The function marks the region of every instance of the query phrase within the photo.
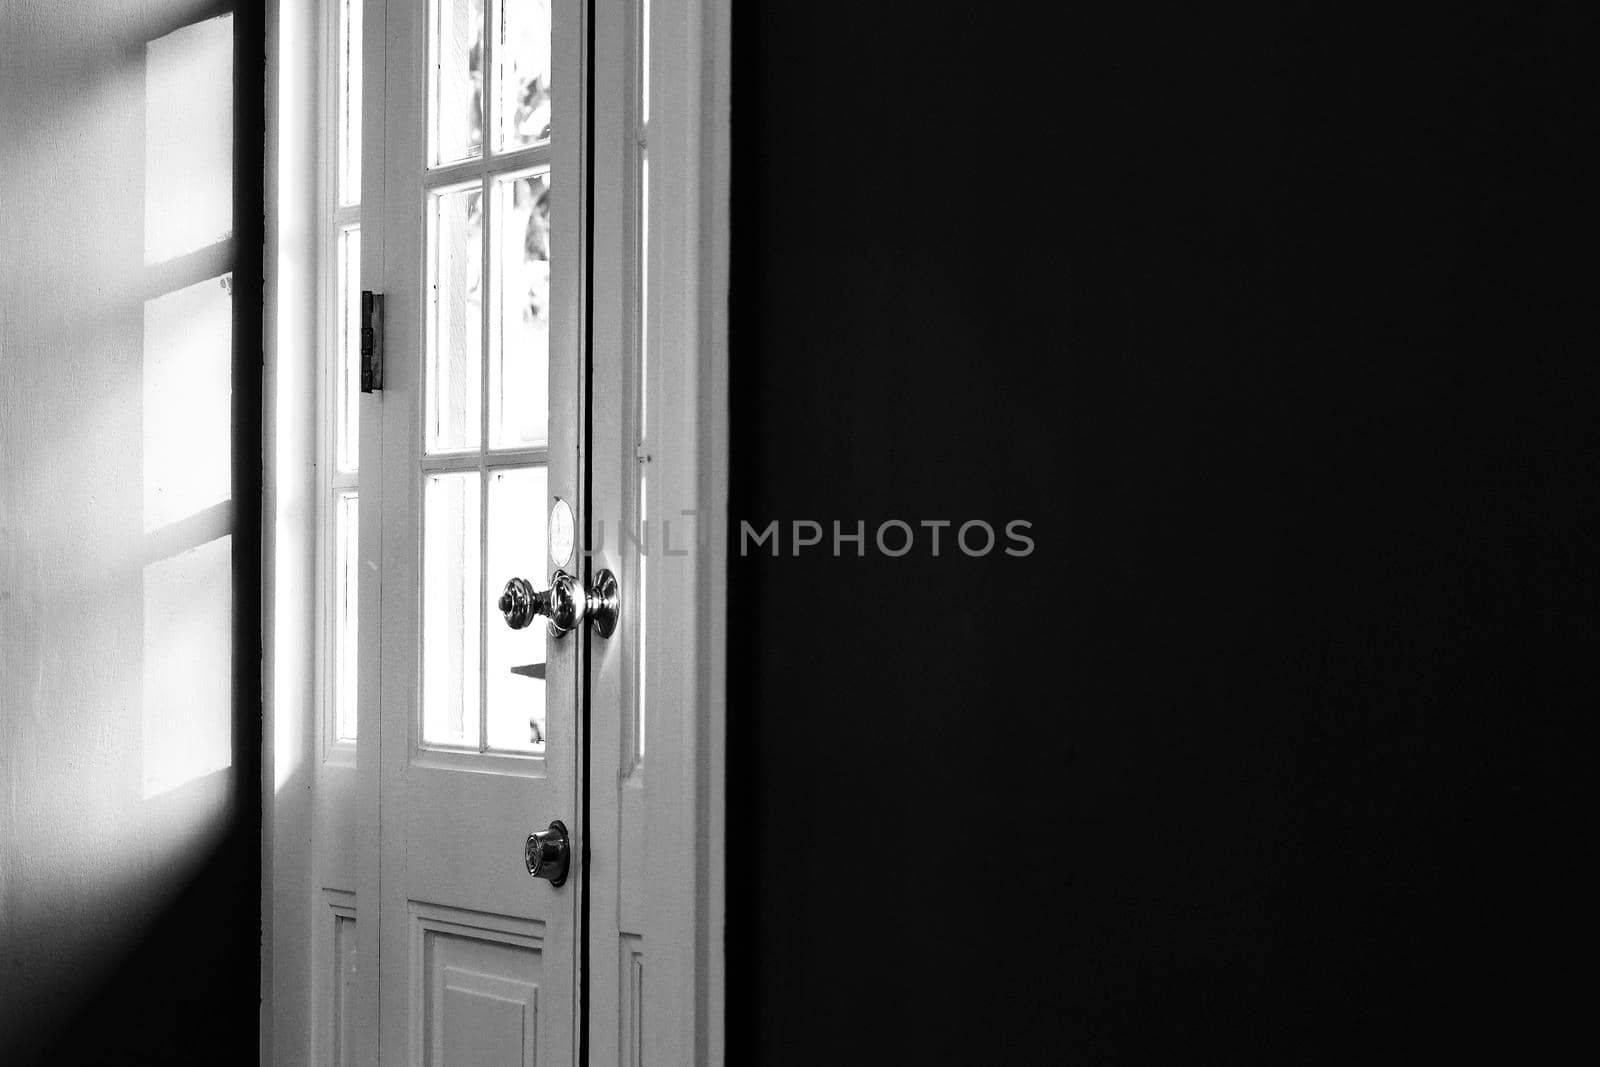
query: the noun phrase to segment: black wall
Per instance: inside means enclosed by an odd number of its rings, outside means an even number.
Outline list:
[[[1600,505],[1590,212],[1574,210],[1597,185],[1577,163],[1596,121],[1576,44],[1586,13],[1508,4],[1362,13],[1340,6],[741,3],[735,12],[731,544],[745,521],[866,521],[866,558],[833,558],[830,546],[734,559],[730,583],[729,1062],[1424,1062],[1570,1035],[1585,1014],[1592,837],[1579,822],[1593,748]],[[880,555],[870,532],[893,518],[1032,522],[1033,556],[931,554],[925,533],[903,559]]]

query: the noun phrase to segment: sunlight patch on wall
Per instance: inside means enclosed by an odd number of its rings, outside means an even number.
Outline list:
[[[213,278],[146,302],[144,312],[143,437],[144,472],[143,501],[144,529],[148,533],[187,518],[231,498],[231,412],[232,312],[229,275]]]
[[[227,535],[144,568],[143,768],[145,797],[151,797],[231,765],[233,700],[232,695],[232,537]]]
[[[233,108],[233,17],[228,15],[183,28],[147,44],[145,92],[146,98],[144,260],[148,264],[161,263],[208,247],[228,237],[232,230]]]

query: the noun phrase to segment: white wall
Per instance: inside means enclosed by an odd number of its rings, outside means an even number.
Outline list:
[[[252,770],[255,693],[235,693],[235,581],[257,574],[254,557],[236,563],[235,448],[260,454],[254,439],[234,443],[233,17],[225,7],[177,2],[0,0],[0,1062],[19,1063],[46,1043],[55,1022],[119,1003],[204,1013],[238,978],[214,973],[256,938],[256,889],[240,899],[239,834],[242,766]],[[148,981],[171,984],[159,994],[126,984],[132,961]],[[150,1042],[164,1042],[161,1017],[149,1017]],[[70,1040],[90,1039],[80,1023]]]

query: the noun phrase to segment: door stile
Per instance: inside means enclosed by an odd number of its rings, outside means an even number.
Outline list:
[[[570,197],[573,208],[560,214],[561,226],[552,225],[552,256],[573,268],[551,272],[552,328],[550,338],[549,427],[549,496],[542,511],[547,518],[557,498],[570,502],[580,531],[587,523],[588,506],[584,474],[588,460],[584,428],[589,412],[585,386],[588,356],[586,341],[588,250],[585,229],[591,211],[587,121],[589,107],[587,49],[589,5],[585,0],[552,3],[552,81],[558,90],[579,94],[579,107],[566,113],[570,121],[557,122],[552,132],[552,170],[557,174],[554,198]],[[588,626],[581,626],[564,639],[547,641],[548,707],[566,706],[571,714],[558,717],[570,727],[565,742],[574,756],[566,809],[571,838],[571,867],[568,886],[572,912],[562,953],[554,958],[570,969],[565,988],[570,990],[571,1064],[579,1063],[583,976],[580,965],[581,916],[586,905],[588,831],[582,814],[584,769],[587,758],[579,677],[590,635]],[[580,560],[575,558],[566,567],[587,583]],[[534,813],[518,813],[533,830]],[[548,579],[552,560],[544,560]],[[573,555],[582,552],[580,539]]]
[[[630,1048],[622,1036],[632,1005],[634,956],[642,951],[642,924],[624,914],[625,878],[620,789],[634,762],[627,755],[635,697],[632,682],[644,620],[640,608],[637,490],[640,482],[639,429],[638,268],[637,105],[637,9],[634,3],[600,4],[594,12],[593,204],[592,235],[591,499],[588,515],[592,539],[586,581],[604,567],[616,572],[623,606],[620,625],[608,640],[593,640],[586,674],[590,688],[587,817],[589,841],[588,1017],[586,1021],[591,1064],[637,1063],[637,1046]]]
[[[362,1067],[378,1067],[381,1006],[379,984],[381,945],[381,729],[382,635],[376,613],[366,606],[381,605],[383,597],[383,525],[374,507],[362,507],[358,520],[358,572],[357,691],[357,735],[356,779],[354,843],[357,979],[353,986],[351,1062]],[[362,0],[362,123],[365,133],[361,147],[361,199],[365,220],[361,245],[360,288],[382,291],[386,288],[387,180],[385,145],[390,122],[387,105],[388,7],[386,0]],[[376,458],[386,455],[382,392],[359,395],[359,452],[370,459],[360,466],[359,498],[374,502],[384,500],[384,464]]]
[[[379,846],[372,908],[358,898],[358,929],[369,911],[379,939],[370,967],[358,959],[362,989],[376,991],[378,1010],[371,1036],[372,1065],[409,1064],[408,985],[388,979],[407,956],[404,871],[405,828],[395,805],[410,741],[410,722],[417,712],[410,652],[417,645],[417,609],[413,583],[383,580],[416,565],[407,556],[416,554],[414,468],[416,451],[413,426],[420,418],[422,306],[416,293],[408,291],[421,274],[423,232],[418,173],[423,158],[422,131],[409,105],[424,82],[423,42],[425,3],[380,4],[386,16],[378,50],[385,54],[384,111],[376,161],[388,194],[369,214],[384,235],[376,289],[385,293],[385,372],[383,393],[364,398],[362,434],[367,432],[369,409],[380,426],[376,451],[367,452],[364,436],[361,491],[363,536],[369,514],[378,520],[377,598],[361,602],[379,604],[377,616],[363,611],[362,622],[373,621],[379,643],[375,687],[361,686],[364,711],[369,691],[378,695],[371,730],[363,721],[359,735],[378,741],[358,746],[358,763],[374,760],[378,779],[373,808]],[[376,493],[367,489],[368,470],[377,473]]]
[[[716,671],[723,623],[722,574],[726,569],[727,403],[726,293],[727,103],[728,12],[726,0],[653,0],[650,12],[650,154],[646,384],[652,513],[673,520],[672,543],[652,554],[643,612],[650,626],[644,660],[649,693],[647,764],[643,811],[648,824],[643,847],[644,920],[649,941],[643,1039],[653,1062],[706,1063],[716,1044],[720,943],[709,923],[720,911],[720,822],[713,816],[711,800],[720,795],[723,681]]]

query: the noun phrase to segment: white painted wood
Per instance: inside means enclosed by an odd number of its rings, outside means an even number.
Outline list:
[[[449,1062],[451,1056],[501,1056],[514,1046],[512,1019],[535,1019],[536,1063],[575,1063],[578,1000],[576,944],[581,863],[575,859],[570,881],[558,890],[525,874],[520,846],[527,833],[559,817],[570,826],[581,851],[577,770],[580,760],[576,671],[581,637],[547,641],[547,750],[541,758],[437,752],[420,745],[419,698],[422,447],[423,213],[425,190],[439,183],[423,169],[426,4],[385,5],[374,0],[367,6],[367,140],[364,176],[363,285],[386,293],[385,390],[362,401],[361,668],[357,882],[360,986],[371,1027],[358,1062],[384,1065]],[[581,503],[583,146],[576,88],[584,84],[581,13],[577,2],[554,4],[555,139],[549,156],[559,191],[552,204],[550,443],[547,450],[549,494]],[[371,107],[381,81],[383,104],[377,117]],[[484,171],[454,166],[452,178]]]
[[[385,465],[375,460],[384,454],[385,428],[381,393],[359,398],[359,454],[367,460],[361,464],[359,487],[363,502],[358,538],[360,566],[357,655],[357,762],[351,793],[348,855],[356,890],[356,981],[349,1009],[356,1020],[351,1061],[360,1067],[378,1067],[380,1061],[379,949],[380,945],[380,828],[379,815],[381,752],[376,742],[380,736],[381,624],[383,537],[380,515]],[[381,289],[387,245],[385,139],[388,104],[388,5],[382,0],[363,0],[362,64],[363,76],[362,211],[369,224],[364,227],[360,268],[363,288]]]
[[[320,0],[279,0],[269,15],[272,38],[269,57],[268,399],[263,601],[267,612],[263,891],[263,1061],[270,1063],[330,1063],[349,1059],[353,1049],[336,1035],[361,1028],[361,1007],[332,982],[342,952],[353,954],[356,890],[357,767],[355,746],[335,738],[330,654],[334,610],[332,565],[333,503],[337,490],[355,488],[356,476],[333,469],[333,413],[339,390],[337,363],[342,296],[337,285],[336,241],[340,227],[360,222],[360,207],[337,204],[338,4]],[[341,900],[338,926],[328,922],[328,900]]]
[[[728,510],[730,450],[729,419],[729,312],[731,245],[731,34],[732,0],[706,0],[700,38],[703,49],[695,76],[701,86],[698,120],[701,132],[700,215],[706,290],[699,311],[705,354],[699,396],[699,435],[705,455],[703,493],[711,520],[707,529],[709,562],[701,600],[704,617],[697,621],[705,642],[697,653],[705,668],[704,711],[697,725],[698,747],[704,762],[697,831],[706,856],[694,889],[697,903],[696,955],[702,962],[703,1010],[696,1047],[697,1059],[709,1065],[722,1065],[726,1058],[726,972],[725,968],[727,760],[726,733]]]
[[[451,1066],[475,1064],[532,1067],[539,1062],[539,995],[541,986],[550,991],[545,972],[544,947],[544,925],[429,905],[412,905],[410,917],[412,930],[410,987],[412,1000],[411,1046],[419,1054],[414,1061]]]
[[[649,8],[648,72],[640,70],[643,7],[602,7],[596,38],[597,98],[628,101],[627,109],[596,112],[595,338],[592,520],[601,517],[608,532],[644,526],[644,537],[606,536],[592,565],[616,569],[624,591],[623,624],[609,642],[596,642],[591,657],[590,837],[591,841],[590,1037],[593,1064],[722,1063],[723,772],[727,354],[728,8],[725,0],[653,0]],[[648,211],[640,218],[640,157],[649,155]],[[639,75],[648,77],[649,116],[641,108]]]
[[[318,282],[320,388],[317,478],[317,613],[315,622],[316,706],[315,821],[313,839],[313,909],[317,915],[311,947],[313,974],[312,1015],[316,1036],[314,1062],[343,1065],[355,1061],[355,1036],[366,1023],[353,967],[361,929],[355,866],[358,793],[357,745],[338,739],[332,633],[338,622],[336,586],[335,499],[338,491],[357,488],[357,474],[337,469],[337,412],[345,384],[341,379],[341,318],[349,313],[340,284],[338,252],[341,228],[362,222],[361,205],[339,205],[340,141],[340,85],[345,75],[341,46],[341,2],[322,0],[320,7],[319,155]]]
[[[640,285],[641,165],[645,154],[639,72],[642,8],[633,2],[597,6],[595,36],[595,132],[595,216],[593,228],[594,344],[591,474],[593,494],[586,520],[591,554],[585,580],[604,566],[618,574],[622,620],[610,639],[592,641],[590,656],[590,782],[586,828],[590,844],[589,1035],[591,1064],[640,1064],[643,1051],[638,995],[648,968],[648,947],[638,910],[624,908],[625,892],[638,889],[638,873],[626,867],[638,850],[621,848],[623,788],[638,795],[644,775],[635,758],[639,671],[646,620],[640,609],[644,573],[651,564],[641,547],[640,489],[648,483],[649,464],[639,458],[643,416]]]
[[[315,964],[312,971],[310,992],[312,997],[315,1035],[312,1062],[342,1067],[353,1062],[359,1023],[355,1006],[357,978],[356,963],[356,902],[354,893],[326,890],[319,894],[314,911]]]
[[[661,459],[656,481],[662,515],[694,508],[698,524],[681,557],[665,549],[645,609],[665,621],[646,654],[652,711],[646,805],[651,821],[646,837],[647,927],[661,931],[653,962],[660,978],[645,987],[644,1035],[653,1062],[707,1063],[723,1025],[714,1011],[720,996],[721,929],[711,925],[721,908],[720,763],[724,690],[720,667],[727,502],[726,363],[729,6],[725,0],[656,0],[652,7],[650,84],[652,149],[648,389],[658,414],[652,418],[652,450]]]
[[[266,224],[263,519],[263,789],[261,1063],[304,1064],[312,1061],[314,1029],[312,951],[316,918],[312,890],[315,785],[315,648],[310,621],[315,613],[317,367],[307,356],[318,344],[318,165],[320,18],[314,0],[273,0],[268,9]]]

